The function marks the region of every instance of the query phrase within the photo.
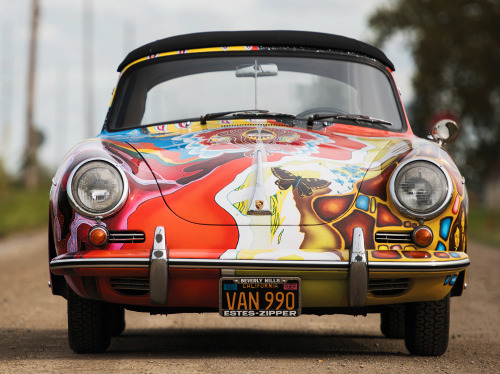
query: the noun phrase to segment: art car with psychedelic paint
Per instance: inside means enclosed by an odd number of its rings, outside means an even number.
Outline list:
[[[418,355],[442,355],[447,349],[450,318],[450,297],[461,296],[466,284],[468,202],[464,179],[443,146],[458,135],[456,122],[443,120],[435,124],[428,140],[414,136],[407,120],[393,76],[394,66],[381,50],[362,42],[335,35],[292,31],[214,32],[177,36],[150,43],[131,52],[119,66],[120,76],[101,134],[76,146],[64,159],[54,178],[50,196],[49,256],[52,292],[67,299],[69,343],[74,352],[103,352],[125,327],[124,309],[157,314],[215,312],[226,318],[248,317],[291,318],[304,314],[381,314],[381,332],[389,338],[403,338],[410,353]]]

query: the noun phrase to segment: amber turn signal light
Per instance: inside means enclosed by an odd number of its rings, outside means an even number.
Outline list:
[[[422,247],[426,247],[431,244],[431,243],[433,239],[433,234],[430,228],[426,226],[419,226],[413,231],[412,236],[413,241],[417,246]]]
[[[102,246],[106,244],[108,240],[109,233],[107,229],[103,226],[95,226],[90,229],[89,234],[89,241],[95,246]]]

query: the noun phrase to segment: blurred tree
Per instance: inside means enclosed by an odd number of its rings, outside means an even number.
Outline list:
[[[415,98],[410,108],[412,127],[417,135],[424,136],[429,132],[432,119],[445,113],[453,115],[459,119],[462,130],[459,140],[450,147],[451,152],[466,174],[473,181],[483,180],[499,170],[500,149],[500,0],[394,0],[376,10],[369,19],[370,27],[375,31],[376,37],[375,44],[380,45],[396,34],[402,33],[406,36],[414,58],[416,71],[412,81],[415,92]]]

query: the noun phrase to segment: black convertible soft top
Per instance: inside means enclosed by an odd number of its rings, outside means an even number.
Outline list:
[[[138,48],[130,52],[118,67],[118,72],[122,71],[127,65],[141,58],[158,53],[180,50],[226,46],[245,46],[249,45],[260,46],[273,46],[304,47],[352,52],[360,54],[376,59],[394,71],[394,65],[381,50],[373,46],[357,40],[337,35],[316,32],[296,31],[229,31],[197,33],[175,36],[155,41]]]

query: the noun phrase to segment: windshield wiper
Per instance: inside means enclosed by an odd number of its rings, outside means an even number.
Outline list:
[[[224,117],[229,115],[236,116],[245,116],[250,118],[275,117],[296,118],[296,116],[292,114],[283,113],[271,112],[267,110],[261,110],[256,109],[252,110],[241,110],[231,111],[212,113],[205,114],[200,117],[200,124],[205,125],[209,119],[210,120],[219,118]]]
[[[390,122],[385,120],[379,119],[364,115],[356,114],[349,114],[351,115],[343,114],[323,114],[325,115],[318,114],[314,114],[309,117],[307,121],[307,126],[309,127],[313,126],[314,121],[322,120],[331,118],[332,119],[353,121],[357,123],[363,122],[381,126],[381,127],[385,128],[394,125]]]

